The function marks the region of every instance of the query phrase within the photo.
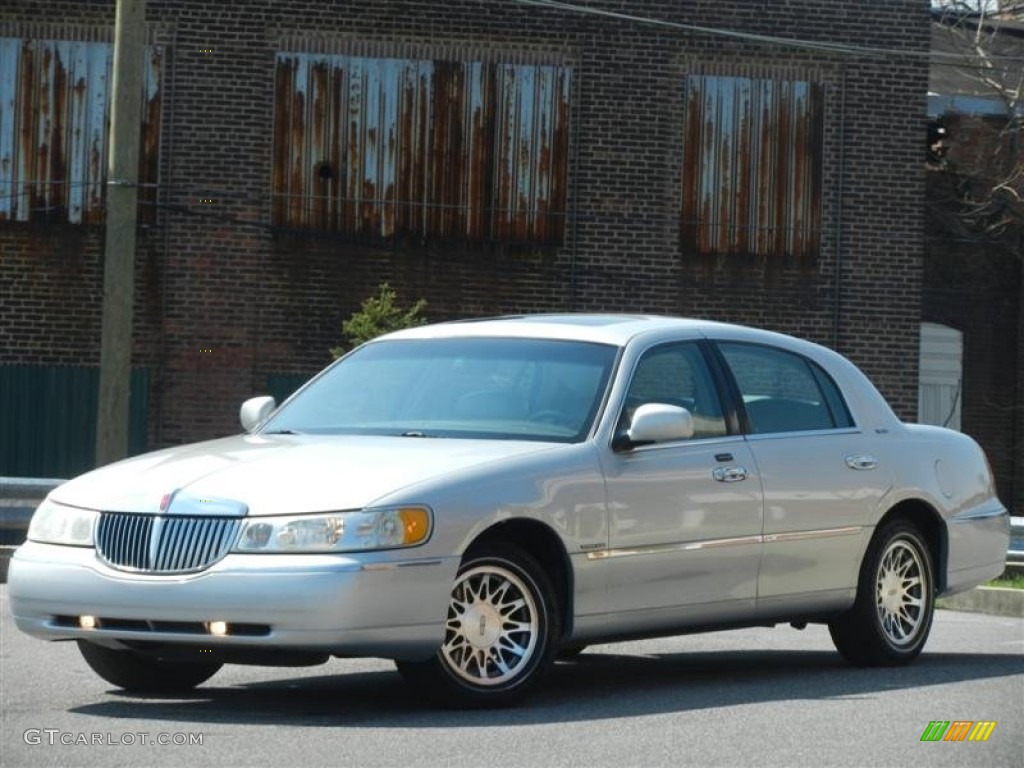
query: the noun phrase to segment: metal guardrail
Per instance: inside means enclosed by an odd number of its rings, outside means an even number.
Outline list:
[[[64,482],[64,479],[49,479],[0,477],[0,545],[12,546],[22,543],[32,514],[43,498],[52,490]]]
[[[44,497],[52,490],[64,482],[64,479],[42,478],[22,478],[0,477],[0,583],[6,582],[7,563],[11,551],[23,542],[32,513]],[[1007,556],[1007,568],[1024,569],[1024,516],[1012,516],[1011,521],[1011,536]]]
[[[6,582],[9,559],[14,549],[24,541],[32,514],[42,499],[52,490],[64,482],[64,479],[5,477],[0,477],[0,583]]]
[[[1007,567],[1024,568],[1024,517],[1014,516],[1011,519],[1011,536],[1007,556]]]

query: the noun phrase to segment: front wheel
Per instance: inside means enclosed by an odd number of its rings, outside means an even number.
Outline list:
[[[109,648],[84,640],[78,640],[78,647],[87,664],[104,680],[127,691],[167,693],[190,690],[213,676],[222,667],[220,663],[198,663],[167,661],[142,655],[133,651]]]
[[[508,544],[492,543],[466,556],[454,583],[448,608],[443,645],[434,657],[424,662],[396,661],[400,674],[415,688],[441,705],[456,707],[499,707],[517,703],[550,667],[557,649],[560,627],[557,602],[550,578],[533,557],[518,547]]]
[[[878,529],[862,564],[856,600],[852,608],[829,623],[830,633],[839,652],[848,661],[859,666],[895,665],[909,662],[921,652],[930,631],[934,612],[935,586],[933,567],[930,552],[919,529],[906,521],[897,521]]]

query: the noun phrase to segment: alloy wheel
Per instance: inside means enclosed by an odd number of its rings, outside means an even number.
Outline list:
[[[472,568],[462,573],[454,585],[447,618],[445,640],[441,651],[451,671],[465,681],[478,686],[498,686],[514,678],[530,663],[536,649],[540,627],[539,608],[526,584],[512,572],[497,565],[488,564]]]
[[[876,579],[876,605],[881,628],[887,641],[895,647],[903,647],[913,644],[925,622],[929,586],[926,567],[918,550],[907,540],[899,538],[890,542],[880,559]]]

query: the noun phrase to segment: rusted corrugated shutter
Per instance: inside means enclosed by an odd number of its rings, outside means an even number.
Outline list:
[[[531,67],[505,64],[497,67],[498,91],[501,100],[497,117],[497,138],[495,142],[499,163],[496,173],[497,209],[493,218],[492,236],[501,240],[525,240],[543,243],[561,242],[564,234],[569,142],[568,131],[571,83],[568,70],[562,67],[542,66]]]
[[[682,236],[684,251],[705,254],[742,254],[804,257],[817,255],[820,243],[823,112],[822,87],[809,81],[772,79],[704,74],[687,77],[686,130],[684,141]]]
[[[93,41],[47,40],[0,37],[0,220],[28,221],[42,219],[94,223],[103,220],[109,119],[112,43]],[[147,48],[140,171],[140,215],[145,218],[154,216],[155,208],[160,126],[160,79],[162,59],[159,47]]]
[[[273,220],[277,226],[343,232],[374,240],[512,241],[545,244],[560,244],[564,234],[568,167],[571,70],[566,66],[352,56],[317,53],[282,53],[277,56]]]

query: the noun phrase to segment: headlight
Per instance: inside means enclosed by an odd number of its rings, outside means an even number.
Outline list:
[[[307,515],[247,518],[233,551],[244,553],[264,552],[285,553],[308,552],[344,552],[399,548],[415,546],[426,541],[431,531],[432,519],[430,509],[419,506]]]
[[[28,540],[43,543],[90,547],[94,545],[93,532],[99,513],[95,511],[66,506],[45,499],[36,510],[31,520],[27,535]]]

